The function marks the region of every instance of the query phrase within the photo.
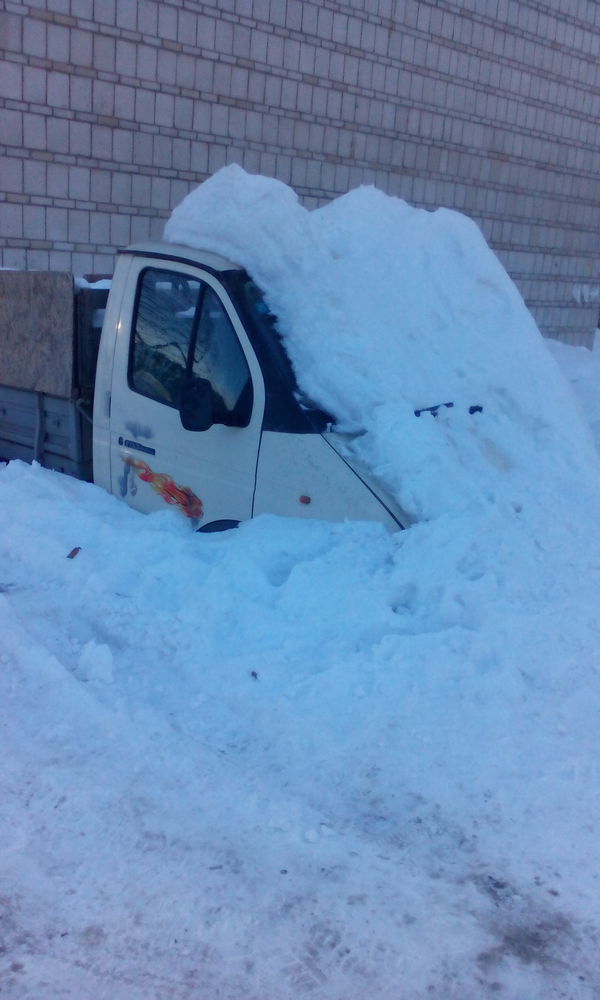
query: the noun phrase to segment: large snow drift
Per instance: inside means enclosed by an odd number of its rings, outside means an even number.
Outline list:
[[[194,534],[174,510],[143,517],[92,486],[15,462],[0,469],[0,818],[1,996],[7,1000],[412,1000],[595,1000],[600,994],[598,948],[600,683],[598,461],[576,402],[505,274],[471,223],[451,212],[421,213],[367,188],[309,214],[283,185],[229,168],[192,194],[166,227],[170,236],[227,254],[248,267],[270,298],[304,387],[350,428],[365,430],[354,444],[419,520],[409,530],[389,535],[378,524],[334,524],[263,517],[217,537]],[[577,353],[576,387],[597,402],[582,374],[593,356]],[[415,418],[413,408],[449,401],[455,407]]]
[[[371,187],[359,188],[320,209],[307,212],[288,186],[230,165],[191,192],[175,210],[165,227],[165,239],[218,252],[245,267],[265,292],[269,305],[277,316],[302,389],[338,418],[342,428],[362,432],[352,447],[388,486],[408,513],[419,519],[507,499],[520,503],[548,492],[570,494],[574,478],[580,487],[594,458],[588,429],[584,430],[563,380],[517,290],[472,220],[444,208],[432,213],[414,208]],[[415,419],[414,410],[448,402],[453,406]],[[482,412],[468,413],[472,406],[483,406]]]

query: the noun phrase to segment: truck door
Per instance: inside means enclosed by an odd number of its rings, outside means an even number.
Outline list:
[[[145,513],[172,506],[199,528],[221,528],[251,516],[264,407],[264,385],[260,368],[240,321],[217,277],[199,268],[181,263],[135,258],[123,300],[113,368],[110,421],[111,491]]]

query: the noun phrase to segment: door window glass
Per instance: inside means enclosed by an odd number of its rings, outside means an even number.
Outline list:
[[[252,392],[250,372],[245,356],[232,324],[219,297],[209,285],[199,279],[167,270],[148,268],[141,273],[133,327],[129,377],[129,384],[133,390],[171,407],[180,408],[182,388],[186,388],[188,397],[196,379],[209,383],[208,390],[211,394],[212,422],[245,427],[249,423],[252,406]]]
[[[197,307],[203,284],[200,280],[166,270],[147,268],[141,275],[133,332],[130,368],[130,385],[135,391],[178,409],[182,379],[187,367]]]
[[[249,420],[252,401],[251,380],[247,362],[230,320],[219,298],[211,288],[207,287],[203,297],[197,335],[195,339],[192,366],[193,375],[209,381],[213,391],[213,405],[216,422],[246,426]]]

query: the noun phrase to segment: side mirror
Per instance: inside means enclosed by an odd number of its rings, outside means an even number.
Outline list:
[[[212,426],[214,417],[213,408],[213,391],[210,382],[203,378],[190,374],[185,376],[181,388],[179,413],[182,425],[188,431],[206,431]]]

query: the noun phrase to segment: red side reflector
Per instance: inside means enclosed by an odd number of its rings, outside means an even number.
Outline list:
[[[311,503],[311,497],[307,495],[301,495],[299,498],[299,502],[303,504],[307,505]]]

